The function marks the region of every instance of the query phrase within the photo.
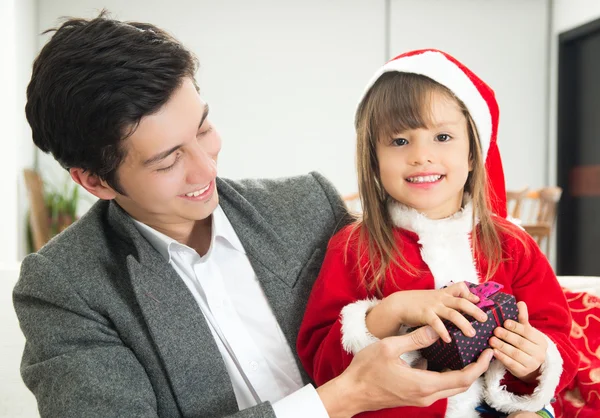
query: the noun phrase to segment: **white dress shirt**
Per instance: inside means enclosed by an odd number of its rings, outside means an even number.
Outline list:
[[[260,402],[271,401],[277,418],[294,418],[298,417],[327,418],[327,413],[313,385],[302,386],[302,380],[291,349],[274,315],[241,243],[231,224],[219,205],[212,215],[212,234],[210,247],[206,255],[200,257],[196,251],[138,221],[133,220],[139,231],[172,266],[182,279],[194,297],[206,319],[223,359],[232,383],[238,406],[240,410],[253,406]]]

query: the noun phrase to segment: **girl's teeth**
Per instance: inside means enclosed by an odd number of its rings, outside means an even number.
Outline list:
[[[407,180],[412,183],[429,183],[437,181],[443,176],[439,175],[432,175],[430,176],[420,176],[408,178]]]
[[[188,197],[197,197],[206,191],[210,187],[210,183],[209,185],[202,189],[194,192],[188,193],[185,195]]]

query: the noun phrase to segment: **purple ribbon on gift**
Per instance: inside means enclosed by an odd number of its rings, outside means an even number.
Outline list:
[[[489,281],[470,288],[470,292],[474,294],[480,298],[480,302],[475,305],[480,308],[494,305],[494,301],[488,298],[501,290],[504,286],[496,282]]]

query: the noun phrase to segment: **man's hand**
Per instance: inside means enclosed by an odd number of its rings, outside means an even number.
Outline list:
[[[509,320],[505,322],[504,327],[499,327],[494,330],[495,337],[490,338],[490,345],[494,350],[494,355],[506,368],[512,375],[527,383],[531,383],[535,381],[539,374],[539,370],[541,366],[545,361],[548,344],[543,333],[529,324],[527,306],[523,301],[517,304],[519,310],[518,317],[518,322]]]
[[[485,350],[476,362],[459,371],[452,371],[441,373],[411,368],[400,358],[401,354],[429,346],[439,338],[436,332],[428,325],[405,335],[386,338],[369,346],[357,354],[347,369],[339,376],[317,389],[320,396],[331,418],[342,418],[349,417],[361,412],[401,406],[428,406],[438,400],[466,391],[476,379],[486,371],[492,358],[492,350]]]

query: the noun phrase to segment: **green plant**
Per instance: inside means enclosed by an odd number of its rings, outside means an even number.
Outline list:
[[[52,189],[46,185],[45,199],[45,203],[48,210],[49,218],[50,238],[58,234],[77,219],[77,209],[79,198],[79,190],[78,185],[70,181],[66,181],[62,190]]]

